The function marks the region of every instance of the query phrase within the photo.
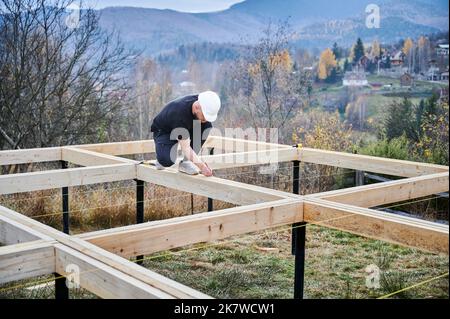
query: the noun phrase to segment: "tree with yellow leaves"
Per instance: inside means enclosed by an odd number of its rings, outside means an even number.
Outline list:
[[[412,39],[411,38],[407,38],[404,42],[404,45],[402,50],[406,57],[406,59],[408,64],[408,68],[410,72],[413,70],[414,70],[414,43]]]
[[[405,55],[408,56],[408,55],[413,47],[414,45],[413,40],[411,38],[408,38],[404,41],[404,45],[402,50]]]
[[[331,74],[333,70],[337,66],[337,62],[335,57],[331,49],[327,48],[321,54],[319,62],[318,71],[318,75],[319,79],[324,80],[328,78]]]
[[[381,53],[381,49],[380,44],[377,40],[374,40],[372,44],[372,47],[371,52],[374,58],[375,57],[379,57]]]
[[[421,36],[418,41],[418,65],[419,69],[421,72],[425,72],[427,70],[428,66],[428,62],[430,58],[430,43],[427,37]]]

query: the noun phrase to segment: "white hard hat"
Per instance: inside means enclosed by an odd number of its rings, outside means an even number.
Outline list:
[[[214,92],[210,91],[206,91],[201,93],[200,93],[198,97],[198,100],[200,104],[202,112],[205,118],[208,122],[213,122],[217,119],[217,115],[219,111],[221,106],[221,102],[219,96]]]

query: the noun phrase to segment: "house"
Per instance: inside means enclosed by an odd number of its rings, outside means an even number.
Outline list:
[[[439,44],[436,48],[436,54],[439,56],[448,56],[449,54],[449,44]]]
[[[364,71],[358,71],[360,70],[356,71],[349,71],[345,72],[343,80],[343,86],[349,86],[354,87],[365,86],[369,85]]]
[[[413,76],[409,73],[404,73],[400,78],[400,85],[403,87],[409,87],[413,86],[413,80],[414,80]]]
[[[364,68],[365,70],[370,62],[370,60],[368,56],[365,55],[361,57],[358,63],[359,63],[359,65],[363,67],[363,70]]]
[[[432,64],[429,68],[427,73],[426,77],[428,81],[439,81],[440,79],[440,72],[438,67]]]
[[[390,63],[391,61],[391,66],[400,66],[403,64],[405,57],[405,55],[402,50],[395,52],[391,57]]]
[[[440,75],[440,80],[443,81],[449,81],[449,71],[445,71],[447,72],[442,72]]]

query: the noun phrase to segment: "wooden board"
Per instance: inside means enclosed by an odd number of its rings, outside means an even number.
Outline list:
[[[82,149],[78,149],[73,147],[62,147],[62,160],[67,161],[71,163],[83,166],[93,166],[126,163],[130,164],[137,164],[140,162],[120,157],[104,154]]]
[[[42,233],[54,239],[60,243],[81,253],[87,257],[94,259],[115,269],[139,280],[177,298],[209,298],[208,296],[149,270],[131,262],[121,257],[111,253],[81,239],[67,235],[50,227],[4,207],[0,205],[0,215],[4,216]]]
[[[30,163],[42,162],[57,161],[61,160],[61,147],[51,147],[49,148],[23,149],[24,150],[6,150],[0,151],[0,166],[5,165],[21,164]]]
[[[304,162],[326,165],[365,171],[403,177],[410,177],[435,173],[448,172],[448,167],[439,165],[406,161],[362,155],[330,151],[308,148],[301,148],[300,159]]]
[[[302,212],[303,208],[302,201],[287,199],[279,201],[233,208],[181,217],[129,226],[79,235],[79,237],[107,250],[124,257],[129,257],[153,253],[200,242],[209,242],[241,234],[258,231],[278,226],[292,224],[303,220]]]
[[[55,250],[52,244],[45,241],[38,241],[36,242],[32,242],[0,247],[0,284],[7,283],[13,281],[31,278],[43,275],[51,274],[55,272]]]
[[[0,244],[7,245],[11,245],[33,241],[41,239],[52,240],[52,238],[41,233],[31,228],[21,224],[4,216],[0,216]]]
[[[79,280],[80,286],[103,298],[116,299],[151,299],[156,298],[173,299],[173,296],[157,289],[109,266],[76,250],[60,244],[55,244],[56,258],[56,272],[66,276],[70,274],[67,270],[72,270],[74,265],[78,267],[79,271]],[[69,268],[66,266],[72,266]]]
[[[81,149],[105,154],[114,155],[129,155],[138,154],[151,153],[155,151],[154,140],[139,140],[137,141],[130,141],[120,142],[106,143],[90,144],[86,144],[74,145],[73,147]]]
[[[384,241],[433,252],[447,254],[449,253],[449,226],[417,219],[354,206],[331,202],[318,199],[306,199],[304,203],[304,220],[307,222],[345,231],[359,235]]]
[[[362,207],[372,207],[414,199],[449,191],[449,172],[440,173],[408,178],[392,181],[367,185],[327,192],[314,194],[306,196],[307,198],[311,197],[325,199],[331,201]]]
[[[198,175],[194,176],[180,173],[175,169],[171,168],[163,170],[157,170],[155,167],[143,165],[137,165],[137,179],[163,186],[207,197],[224,201],[230,203],[241,205],[245,205],[271,201],[286,198],[289,193],[282,192],[243,183],[240,183],[214,177],[206,177],[202,175]]]
[[[115,164],[111,165],[106,165],[90,167],[72,168],[61,170],[54,170],[39,172],[25,173],[4,175],[0,175],[0,194],[8,194],[48,189],[65,187],[66,186],[75,186],[116,181],[127,180],[136,178],[136,172],[135,165],[131,164]]]

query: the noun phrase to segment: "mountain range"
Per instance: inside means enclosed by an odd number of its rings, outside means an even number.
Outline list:
[[[448,19],[449,5],[447,0],[383,0],[377,4],[380,9],[380,28],[367,28],[365,22],[368,14],[365,10],[367,5],[374,3],[374,0],[260,0],[246,0],[222,11],[205,13],[190,13],[167,10],[127,7],[110,7],[99,10],[100,16],[100,25],[107,30],[117,30],[126,44],[135,48],[144,50],[147,55],[156,55],[176,48],[181,45],[201,42],[234,43],[251,42],[261,37],[261,32],[270,22],[274,23],[287,20],[297,35],[296,41],[298,45],[309,48],[319,48],[330,47],[335,41],[344,46],[350,46],[360,36],[365,43],[377,39],[384,43],[392,43],[408,37],[414,38],[424,34],[430,34],[442,31],[448,31]]]

